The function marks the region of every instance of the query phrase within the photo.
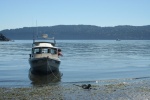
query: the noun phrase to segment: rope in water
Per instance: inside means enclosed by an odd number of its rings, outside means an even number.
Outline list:
[[[50,66],[48,59],[48,56],[47,58],[47,62],[51,72],[55,78],[59,79],[53,72]],[[48,73],[48,66],[47,68],[47,75]],[[47,79],[48,81],[48,78]]]

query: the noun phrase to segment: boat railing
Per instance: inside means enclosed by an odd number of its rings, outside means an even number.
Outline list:
[[[47,40],[52,40],[54,42],[48,42],[51,43],[54,47],[56,43],[56,42],[54,37],[50,38],[49,39],[48,34],[42,34],[42,36],[41,37],[37,37],[36,41],[35,40],[34,38],[33,43],[36,42],[44,42],[44,41],[47,42]]]

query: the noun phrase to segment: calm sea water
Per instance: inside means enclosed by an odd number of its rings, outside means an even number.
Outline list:
[[[62,49],[63,57],[60,58],[61,60],[60,70],[63,75],[61,81],[62,82],[75,82],[92,81],[100,80],[123,79],[128,79],[144,77],[149,77],[150,75],[150,41],[148,40],[124,40],[120,41],[110,40],[57,40],[57,46],[61,48]],[[29,65],[28,60],[31,49],[32,41],[30,40],[17,40],[14,42],[0,42],[0,87],[5,86],[29,86],[31,85],[31,81],[28,76],[30,66]]]

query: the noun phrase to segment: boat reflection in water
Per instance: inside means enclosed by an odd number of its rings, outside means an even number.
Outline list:
[[[32,82],[33,85],[39,85],[52,83],[56,83],[61,81],[61,78],[63,74],[59,71],[57,71],[43,75],[37,74],[33,74],[30,68],[29,73],[29,78]]]

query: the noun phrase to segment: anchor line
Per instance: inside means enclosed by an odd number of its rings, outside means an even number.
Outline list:
[[[47,56],[47,61],[48,65],[50,68],[51,73],[52,73],[55,78],[59,79],[53,72],[50,66],[48,59],[48,58]],[[47,73],[48,71],[48,66],[47,68]]]

